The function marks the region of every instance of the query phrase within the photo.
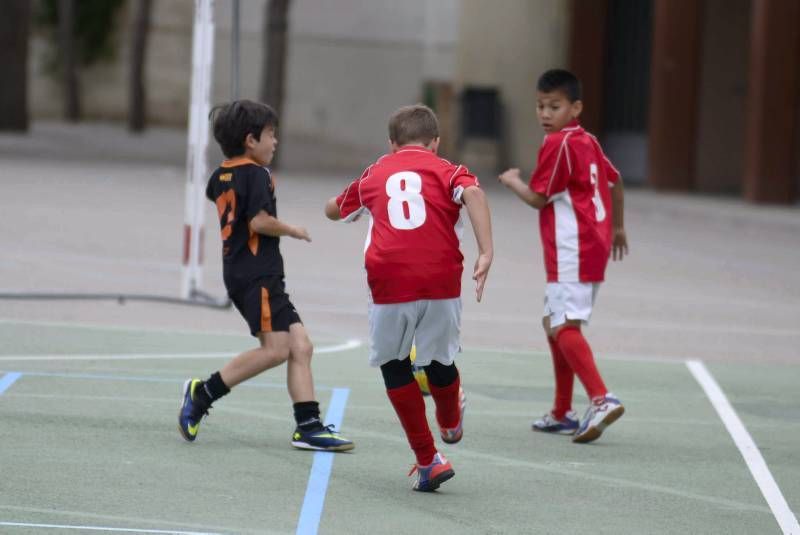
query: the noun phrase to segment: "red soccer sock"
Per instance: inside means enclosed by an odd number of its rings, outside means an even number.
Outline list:
[[[553,364],[555,380],[555,386],[554,405],[552,410],[552,414],[555,419],[560,420],[572,409],[571,403],[572,401],[574,381],[574,373],[568,362],[562,353],[554,338],[548,337],[547,339],[550,347]]]
[[[461,414],[459,388],[460,390],[460,378],[458,375],[455,380],[449,385],[443,387],[439,387],[429,382],[429,388],[436,406],[436,415],[437,421],[440,427],[450,429],[457,427],[459,424]]]
[[[395,410],[419,465],[428,465],[432,463],[436,450],[431,432],[426,417],[424,400],[420,388],[415,380],[407,385],[387,390],[388,396]]]
[[[607,389],[596,367],[591,349],[578,327],[569,325],[559,329],[556,338],[556,343],[562,354],[583,385],[590,399],[593,400],[606,395]]]

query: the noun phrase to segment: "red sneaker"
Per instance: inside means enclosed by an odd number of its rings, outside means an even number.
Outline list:
[[[454,471],[450,462],[444,456],[437,452],[434,456],[432,463],[426,466],[414,465],[408,475],[411,476],[416,472],[416,477],[412,484],[412,489],[417,491],[426,492],[431,492],[436,490],[441,484],[454,476]]]

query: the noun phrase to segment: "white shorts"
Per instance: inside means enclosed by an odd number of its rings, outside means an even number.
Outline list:
[[[550,318],[550,328],[564,324],[568,320],[580,320],[583,324],[588,324],[596,296],[601,283],[564,282],[546,283],[543,315]]]
[[[433,359],[444,365],[452,364],[456,355],[460,350],[460,321],[462,304],[460,298],[424,300],[393,304],[369,304],[370,348],[369,364],[375,368],[395,359],[403,359],[409,356],[412,344],[416,344],[416,366],[428,366]]]

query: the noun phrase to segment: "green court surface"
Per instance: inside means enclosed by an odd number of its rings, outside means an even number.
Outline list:
[[[366,347],[333,339],[316,339],[314,370],[322,410],[340,410],[342,432],[358,444],[354,452],[341,454],[312,453],[291,449],[289,441],[293,426],[284,369],[275,369],[241,386],[216,404],[194,444],[184,443],[176,429],[182,382],[191,375],[204,377],[252,343],[249,337],[225,334],[137,330],[60,324],[14,323],[0,324],[0,533],[119,532],[156,533],[311,533],[332,534],[417,533],[638,533],[757,534],[781,533],[779,522],[708,396],[684,362],[602,359],[598,362],[608,384],[626,405],[627,414],[593,445],[573,445],[568,438],[531,433],[530,420],[548,409],[552,394],[552,373],[548,355],[467,348],[458,361],[468,400],[464,441],[440,449],[452,461],[457,475],[434,494],[413,493],[406,475],[414,459],[386,397],[379,373],[366,365]],[[754,441],[790,510],[800,512],[800,371],[796,366],[714,363],[707,366]],[[576,382],[576,410],[584,409],[584,395]],[[429,417],[434,430],[433,405],[428,399]]]

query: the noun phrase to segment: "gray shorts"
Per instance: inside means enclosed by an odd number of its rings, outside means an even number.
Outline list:
[[[460,321],[462,304],[460,298],[424,300],[393,304],[369,304],[370,348],[369,364],[375,368],[395,359],[401,360],[409,356],[412,344],[416,345],[416,365],[425,366],[435,360],[444,365],[452,364],[456,355],[460,350]]]

